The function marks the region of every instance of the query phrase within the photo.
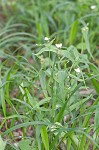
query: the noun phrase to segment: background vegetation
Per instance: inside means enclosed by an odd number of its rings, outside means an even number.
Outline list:
[[[15,150],[60,150],[99,150],[99,73],[99,0],[93,0],[52,0],[49,1],[45,0],[23,0],[19,1],[11,0],[1,0],[0,3],[0,135],[1,133],[0,142],[0,150]]]

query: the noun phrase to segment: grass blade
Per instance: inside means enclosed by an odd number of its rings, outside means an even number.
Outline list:
[[[48,137],[47,130],[45,126],[42,126],[41,130],[41,134],[43,145],[44,143],[45,150],[49,150],[49,142]]]

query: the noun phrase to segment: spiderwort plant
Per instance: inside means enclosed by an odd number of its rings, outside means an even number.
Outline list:
[[[99,121],[99,78],[98,43],[99,39],[98,34],[99,29],[98,22],[98,0],[78,1],[61,1],[57,0],[49,1],[42,0],[42,4],[39,0],[33,0],[29,1],[23,0],[19,2],[15,2],[2,1],[0,4],[1,12],[0,16],[1,20],[0,31],[0,102],[0,131],[2,138],[0,138],[0,143],[3,150],[6,146],[7,150],[15,149],[20,150],[61,150],[89,150],[90,146],[94,150],[99,149],[98,133]],[[7,142],[4,141],[6,137]],[[82,23],[84,27],[82,29]]]

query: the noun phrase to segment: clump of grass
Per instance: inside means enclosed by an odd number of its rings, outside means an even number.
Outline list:
[[[20,28],[16,27],[16,30],[26,31],[31,34],[36,36],[36,39],[32,39],[34,43],[42,43],[43,38],[46,36],[51,36],[53,39],[56,35],[56,42],[58,43],[59,41],[63,43],[65,47],[66,46],[72,44],[77,45],[79,41],[80,43],[81,41],[82,35],[80,31],[82,24],[88,23],[89,25],[90,31],[89,33],[91,50],[93,55],[95,52],[95,56],[98,57],[98,54],[97,49],[99,38],[98,40],[98,35],[97,31],[99,30],[98,21],[98,14],[99,8],[98,1],[96,0],[93,2],[92,0],[84,1],[78,1],[80,0],[74,1],[70,1],[66,0],[64,3],[64,1],[54,0],[49,2],[44,0],[43,0],[41,4],[40,0],[32,1],[27,1],[23,0],[19,2],[13,1],[14,2],[6,1],[2,1],[0,5],[2,10],[2,12],[1,17],[5,19],[4,22],[2,19],[2,25],[6,24],[6,26],[7,26],[12,24],[21,23],[26,25],[21,27]],[[94,7],[91,6],[96,6]]]
[[[6,25],[0,28],[0,36],[1,40],[0,45],[0,98],[0,113],[1,117],[0,122],[0,127],[2,139],[0,141],[8,150],[14,149],[21,150],[37,149],[40,150],[51,150],[55,149],[70,150],[87,150],[91,148],[95,150],[99,148],[98,133],[98,123],[99,79],[99,70],[98,65],[93,64],[95,58],[97,58],[98,54],[97,50],[91,49],[98,45],[98,37],[95,42],[94,39],[98,30],[98,26],[93,30],[94,26],[98,24],[97,18],[98,6],[93,10],[91,9],[92,1],[84,2],[86,1],[80,2],[66,1],[65,3],[62,1],[53,1],[47,2],[43,0],[42,5],[39,0],[35,1],[27,2],[23,0],[17,4],[16,2],[12,3],[4,2],[2,0],[2,13],[8,20],[13,10],[13,16],[17,20],[14,19],[6,21]],[[28,127],[32,127],[32,134],[27,135]],[[19,130],[21,130],[21,136],[15,136],[15,132]],[[82,94],[82,90],[87,91]],[[81,10],[79,14],[78,16],[78,10]],[[89,25],[85,23],[89,21]],[[81,29],[82,23],[84,27]],[[33,8],[34,13],[31,12]],[[7,142],[4,141],[6,137]],[[71,5],[73,8],[71,11]],[[95,4],[97,4],[96,0]],[[24,3],[24,5],[20,4]]]
[[[98,69],[94,65],[90,63],[86,54],[79,53],[75,46],[71,46],[67,48],[62,46],[62,44],[53,45],[54,40],[52,40],[40,45],[40,50],[36,53],[32,53],[33,64],[36,64],[36,62],[39,62],[39,66],[33,66],[29,63],[27,59],[21,56],[15,58],[12,67],[9,71],[5,69],[5,73],[4,78],[5,79],[1,78],[1,82],[3,82],[1,88],[1,100],[2,110],[5,117],[1,125],[1,129],[3,127],[4,123],[6,123],[9,118],[11,122],[9,129],[6,126],[7,130],[1,134],[2,136],[7,135],[14,136],[11,134],[15,129],[23,128],[23,133],[22,137],[24,141],[24,137],[26,134],[26,127],[33,126],[35,132],[33,134],[32,140],[28,140],[28,144],[32,142],[32,145],[28,148],[36,147],[40,150],[41,149],[47,149],[45,150],[54,149],[67,148],[68,150],[72,148],[75,149],[79,149],[83,150],[84,145],[87,150],[90,144],[96,148],[99,148],[97,140],[98,135],[97,128],[98,103],[99,97],[94,98],[93,94],[87,95],[80,95],[80,89],[88,89],[91,81],[98,95],[98,83],[96,82],[98,79]],[[16,98],[10,95],[10,91],[13,88],[18,88],[18,92]],[[87,108],[86,103],[91,100],[93,101],[93,105]],[[94,124],[90,124],[90,119],[94,117]],[[18,145],[23,150],[24,142],[23,142]],[[7,112],[6,107],[6,102],[9,106],[9,113]],[[20,124],[14,126],[16,118]],[[41,100],[39,98],[39,94],[43,94]],[[89,136],[91,131],[93,131],[93,136]],[[6,61],[4,65],[2,62],[2,66],[6,65]],[[96,74],[92,71],[95,70]],[[35,91],[38,93],[35,95]],[[19,145],[22,144],[22,146]]]

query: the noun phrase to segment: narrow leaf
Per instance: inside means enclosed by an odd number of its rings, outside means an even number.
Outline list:
[[[42,126],[41,130],[41,134],[43,145],[44,143],[45,150],[49,150],[49,142],[48,137],[47,130],[45,126]]]

